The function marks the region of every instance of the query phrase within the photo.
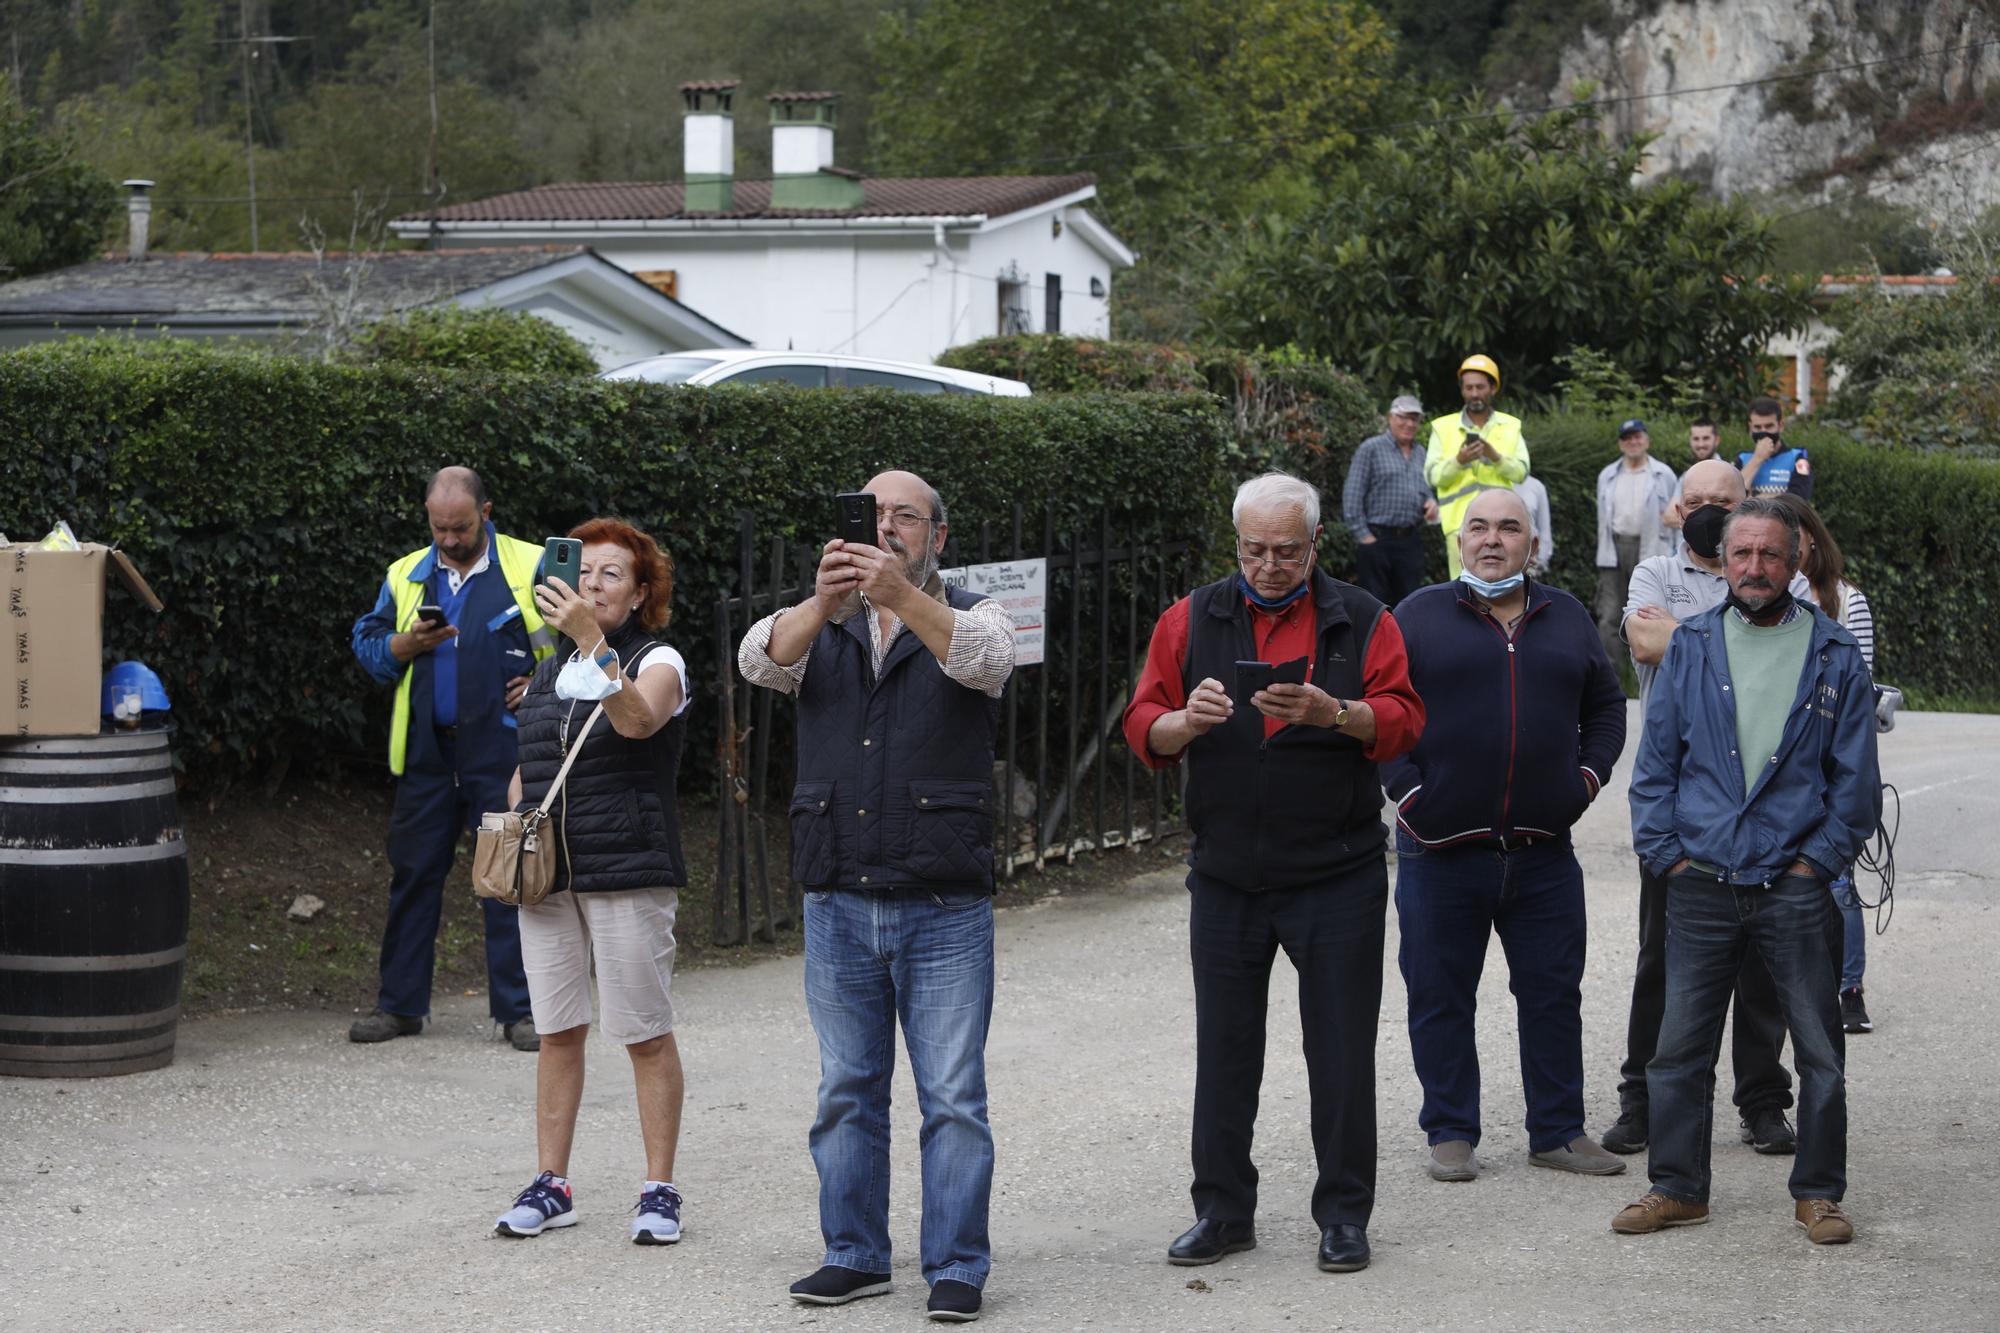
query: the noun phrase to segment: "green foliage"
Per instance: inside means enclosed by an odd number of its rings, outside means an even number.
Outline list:
[[[1845,376],[1827,408],[1829,415],[1851,423],[1869,438],[1905,447],[1958,449],[1991,455],[2000,454],[2000,267],[1981,249],[1960,248],[1957,281],[1943,296],[1892,295],[1883,284],[1870,284],[1842,301],[1831,314],[1840,333],[1827,350],[1828,361],[1841,367]]]
[[[537,316],[493,307],[472,308],[449,306],[414,310],[366,325],[345,358],[363,364],[442,368],[535,375],[576,376],[594,375],[600,367],[586,347],[559,326]]]
[[[1376,389],[1415,381],[1436,401],[1456,401],[1455,368],[1468,352],[1486,352],[1501,364],[1503,406],[1541,403],[1556,386],[1557,356],[1580,344],[1612,355],[1641,385],[1660,385],[1669,374],[1697,380],[1717,402],[1742,398],[1757,384],[1759,350],[1773,333],[1806,321],[1809,290],[1804,280],[1764,281],[1772,248],[1767,225],[1740,205],[1711,201],[1686,182],[1635,183],[1647,140],[1607,143],[1594,111],[1584,109],[1517,121],[1504,113],[1436,124],[1396,139],[1382,138],[1326,181],[1319,204],[1298,219],[1247,229],[1204,308],[1211,337],[1238,346],[1290,343],[1353,370]],[[1483,112],[1470,100],[1458,112]]]
[[[735,578],[739,511],[753,513],[762,536],[815,542],[834,529],[833,497],[890,463],[918,469],[944,492],[962,544],[985,518],[1003,526],[1012,503],[1056,506],[1058,531],[1088,523],[1107,505],[1121,533],[1200,540],[1227,505],[1228,440],[1221,416],[1203,395],[1088,394],[1016,400],[974,396],[675,387],[566,378],[347,367],[172,342],[105,339],[48,344],[0,358],[1,531],[38,534],[62,516],[84,537],[122,546],[168,604],[156,618],[115,593],[107,602],[107,658],[137,657],[159,670],[173,699],[182,757],[198,781],[238,775],[283,756],[380,760],[388,697],[351,660],[349,628],[373,603],[387,563],[426,541],[420,498],[428,475],[447,462],[474,466],[487,482],[500,530],[534,541],[596,514],[623,514],[659,537],[679,562],[673,637],[708,682],[717,680],[712,607]],[[713,753],[715,709],[696,713],[691,763]]]
[[[0,280],[79,263],[96,256],[117,202],[116,187],[109,177],[78,160],[74,142],[67,135],[45,133],[32,113],[21,103],[8,79],[0,75]]]
[[[1877,680],[1917,690],[1925,697],[1976,700],[1985,708],[2000,708],[2000,686],[1992,665],[2000,660],[2000,595],[1989,573],[1992,515],[2000,510],[2000,464],[1939,454],[1923,455],[1870,445],[1835,427],[1796,420],[1786,426],[1786,443],[1808,448],[1814,464],[1816,506],[1843,549],[1851,577],[1868,597],[1877,623]],[[1617,456],[1613,416],[1562,415],[1525,420],[1534,473],[1549,490],[1558,559],[1549,579],[1590,604],[1595,588],[1595,475]],[[1682,472],[1690,463],[1685,418],[1649,418],[1654,455]],[[1731,459],[1751,446],[1742,424],[1724,423],[1720,454]]]
[[[1802,274],[1812,277],[1880,271],[1899,274],[1927,273],[1938,261],[1937,239],[1916,209],[1857,193],[1823,204],[1805,204],[1784,195],[1757,204],[1772,217],[1773,254],[1771,271]]]

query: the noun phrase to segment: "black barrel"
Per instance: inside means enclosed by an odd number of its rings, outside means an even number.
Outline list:
[[[187,943],[190,888],[167,733],[160,729],[70,739],[0,740],[0,1076],[81,1077],[129,1073],[165,1066],[173,1060]]]

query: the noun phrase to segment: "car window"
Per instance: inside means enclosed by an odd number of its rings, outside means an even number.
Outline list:
[[[739,385],[761,383],[786,383],[802,387],[827,387],[828,381],[827,367],[820,365],[790,364],[775,364],[753,367],[721,377],[713,382]]]
[[[605,373],[604,378],[639,380],[652,383],[671,384],[683,383],[696,374],[719,363],[719,358],[694,356],[671,356],[650,359],[614,369]]]
[[[947,392],[947,385],[939,381],[917,376],[851,366],[844,369],[846,387],[854,388],[883,387],[924,394],[941,394]]]

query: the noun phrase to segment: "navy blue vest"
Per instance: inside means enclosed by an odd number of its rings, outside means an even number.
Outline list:
[[[1382,856],[1387,834],[1380,817],[1383,800],[1375,763],[1364,757],[1361,743],[1330,728],[1288,725],[1266,740],[1263,714],[1239,705],[1230,721],[1195,739],[1188,748],[1186,808],[1194,839],[1188,860],[1194,876],[1246,892],[1320,885],[1361,863]],[[1312,577],[1317,623],[1312,683],[1330,694],[1349,701],[1362,696],[1364,655],[1384,607],[1372,595],[1316,570]],[[1191,593],[1184,681],[1189,689],[1205,677],[1231,683],[1236,661],[1256,659],[1249,609],[1234,575]]]
[[[535,660],[513,596],[493,552],[492,564],[461,587],[462,602],[456,623],[457,713],[455,742],[456,772],[507,781],[517,763],[516,717],[505,708],[505,682],[514,676],[531,675]],[[451,773],[434,734],[433,708],[436,653],[426,653],[414,658],[405,773]],[[448,583],[442,563],[435,565],[428,600],[442,602]]]
[[[1001,702],[951,680],[913,630],[898,634],[876,678],[865,610],[840,625],[826,624],[813,641],[797,707],[797,780],[791,806],[793,876],[808,889],[993,891],[991,774]],[[962,612],[984,600],[961,590],[948,589],[948,605]]]

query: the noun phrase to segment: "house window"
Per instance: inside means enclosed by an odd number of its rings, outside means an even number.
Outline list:
[[[632,273],[634,277],[670,298],[677,298],[677,270],[637,270]]]
[[[1010,264],[999,276],[997,284],[998,298],[998,331],[1001,335],[1022,334],[1033,332],[1025,278]]]
[[[1045,333],[1056,334],[1061,332],[1061,311],[1062,291],[1061,278],[1059,274],[1050,273],[1045,276]]]

